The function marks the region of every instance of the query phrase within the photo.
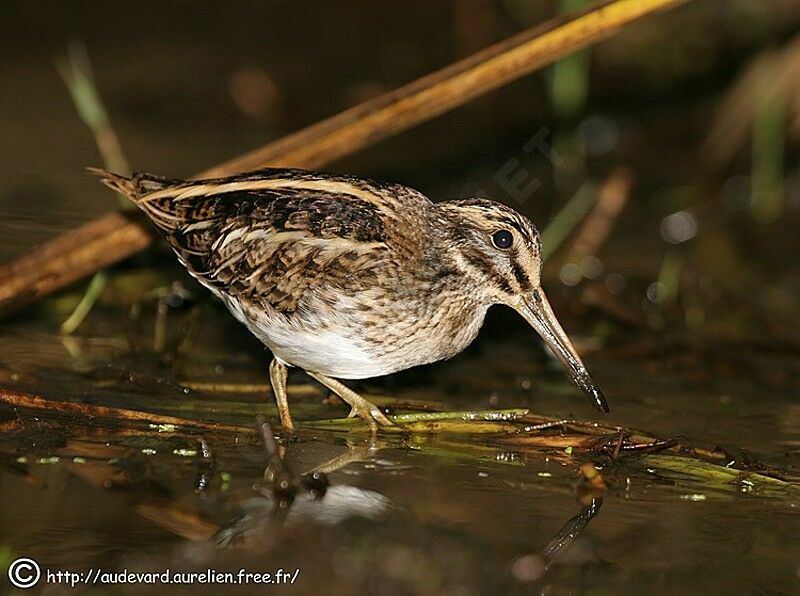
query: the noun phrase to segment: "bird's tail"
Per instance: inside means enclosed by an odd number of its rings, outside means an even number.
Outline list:
[[[137,204],[147,195],[170,186],[176,185],[177,181],[145,173],[138,173],[134,174],[130,177],[126,177],[101,168],[91,167],[86,167],[87,171],[92,174],[99,177],[104,184],[113,190],[122,194]]]
[[[131,200],[136,203],[139,196],[137,185],[134,179],[117,174],[101,168],[93,167],[87,167],[86,170],[93,175],[98,176],[101,180],[101,182],[116,192],[122,194]]]
[[[154,200],[148,199],[148,195],[173,185],[177,182],[145,173],[137,173],[130,177],[126,177],[101,168],[88,167],[87,171],[99,177],[104,184],[113,190],[125,196],[141,209],[161,228],[167,230],[173,230],[180,223],[180,214],[178,208],[168,196]]]

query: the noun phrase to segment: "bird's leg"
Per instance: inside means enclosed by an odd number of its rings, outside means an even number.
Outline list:
[[[294,427],[291,418],[286,389],[288,372],[285,364],[276,358],[273,358],[269,367],[270,378],[271,384],[276,401],[281,421],[282,427],[288,431],[293,431]]]
[[[356,393],[335,379],[326,376],[315,372],[305,371],[312,377],[331,390],[352,407],[349,417],[358,416],[362,418],[366,421],[373,433],[377,431],[379,424],[385,426],[392,426],[393,424],[380,410],[379,408]]]

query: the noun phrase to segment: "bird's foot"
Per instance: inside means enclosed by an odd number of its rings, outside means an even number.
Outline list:
[[[348,416],[350,418],[358,416],[363,419],[369,426],[372,432],[376,433],[379,426],[392,426],[394,425],[378,407],[362,397],[355,395],[359,399],[354,399],[350,402],[351,410]]]
[[[379,426],[393,426],[394,424],[381,412],[379,408],[350,389],[337,380],[318,373],[307,371],[308,374],[337,394],[340,398],[351,406],[351,411],[348,417],[361,417],[368,425],[373,434],[377,433]]]

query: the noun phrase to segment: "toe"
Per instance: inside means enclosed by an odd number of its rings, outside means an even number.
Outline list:
[[[386,417],[376,406],[372,411],[372,416],[376,422],[383,426],[394,426],[393,422]]]

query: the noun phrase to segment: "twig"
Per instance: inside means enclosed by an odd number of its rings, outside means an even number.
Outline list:
[[[196,391],[214,393],[264,394],[272,391],[271,385],[261,383],[224,383],[192,381],[181,381],[178,385]],[[288,389],[288,394],[295,396],[316,396],[320,394],[319,388],[310,384],[291,384]]]
[[[261,435],[265,450],[267,465],[278,469],[285,469],[284,463],[279,452],[277,444],[274,437],[272,427],[263,415],[258,415],[256,418],[257,426]]]
[[[99,270],[92,278],[84,294],[77,305],[69,316],[61,325],[60,330],[62,334],[67,335],[73,334],[84,320],[102,293],[108,281],[108,276],[105,270]]]
[[[254,434],[253,428],[187,419],[142,411],[72,402],[53,400],[34,395],[22,393],[6,389],[0,389],[0,401],[14,407],[58,412],[92,418],[102,418],[112,420],[123,420],[162,425],[166,428],[175,427],[185,427],[220,432],[228,432],[250,434]]]
[[[611,0],[530,29],[396,90],[237,158],[202,172],[199,177],[223,176],[267,165],[289,165],[297,167],[317,168],[456,107],[466,102],[545,66],[564,56],[610,36],[624,26],[653,13],[680,5],[689,0]],[[74,281],[138,252],[151,244],[154,238],[147,227],[116,212],[102,217],[61,236],[6,266],[0,268],[0,313],[50,293]]]
[[[620,432],[618,440],[616,444],[612,453],[612,459],[617,459],[619,456],[623,446],[626,435],[626,432]]]
[[[77,41],[68,44],[66,56],[56,62],[57,69],[69,92],[79,116],[92,133],[106,168],[119,173],[130,174],[130,167],[118,137],[111,123],[96,86],[90,61],[85,46]],[[120,195],[120,204],[123,209],[132,208],[131,202]]]
[[[508,409],[504,410],[486,410],[439,412],[420,412],[388,416],[396,426],[383,428],[383,432],[391,434],[406,433],[443,433],[490,434],[517,431],[513,423],[528,414],[528,409]],[[349,417],[324,420],[315,420],[301,423],[301,427],[335,431],[365,430],[367,427],[362,419]]]

